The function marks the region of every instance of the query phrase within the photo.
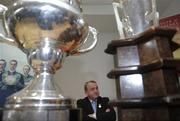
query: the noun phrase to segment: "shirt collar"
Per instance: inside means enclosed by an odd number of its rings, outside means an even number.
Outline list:
[[[91,103],[94,101],[97,102],[97,99],[93,100],[92,100],[88,98]]]

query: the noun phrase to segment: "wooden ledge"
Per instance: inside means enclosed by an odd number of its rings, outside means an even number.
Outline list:
[[[112,78],[117,78],[121,75],[125,75],[134,74],[141,73],[141,74],[143,73],[150,72],[154,70],[161,69],[161,68],[164,69],[176,69],[178,72],[180,69],[180,59],[162,59],[155,61],[149,64],[136,66],[131,66],[116,68],[111,71],[107,74],[107,77]]]
[[[146,42],[151,40],[152,37],[157,36],[166,37],[170,40],[172,40],[173,36],[176,34],[177,30],[176,29],[168,28],[152,27],[150,28],[144,32],[133,38],[128,39],[114,40],[113,40],[110,42],[105,50],[106,53],[111,54],[115,54],[116,52],[116,48],[119,47],[127,46],[131,46]],[[180,45],[179,44],[172,41],[170,41],[170,45],[172,50],[173,51],[180,47]]]
[[[142,98],[138,98],[126,99],[114,100],[110,101],[110,105],[114,106],[115,107],[119,107],[123,109],[140,108],[151,108],[168,107],[180,107],[180,95],[172,95],[172,96],[156,97]]]

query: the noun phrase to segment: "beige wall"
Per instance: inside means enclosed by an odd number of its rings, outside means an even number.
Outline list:
[[[84,93],[83,88],[84,82],[88,81],[89,80],[96,80],[99,85],[99,88],[102,96],[107,96],[111,98],[112,99],[116,98],[115,81],[111,80],[106,77],[107,73],[114,67],[113,60],[113,56],[111,55],[105,54],[104,51],[107,46],[108,42],[113,39],[117,39],[117,34],[108,33],[104,33],[99,35],[99,41],[97,46],[93,51],[83,55],[74,57],[70,57],[66,58],[66,59],[61,70],[58,71],[55,77],[65,94],[66,94],[76,99],[84,97]]]
[[[180,49],[176,50],[173,54],[175,58],[180,58]]]

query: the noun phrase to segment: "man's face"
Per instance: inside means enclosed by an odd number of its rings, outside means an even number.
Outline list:
[[[25,75],[28,74],[29,74],[30,70],[31,69],[27,66],[26,65],[23,69]]]
[[[11,61],[10,64],[10,69],[11,71],[15,71],[17,66],[17,63],[13,61]]]
[[[95,100],[99,95],[98,85],[95,83],[90,82],[89,84],[88,82],[87,89],[85,92],[88,98],[92,99],[90,100]]]
[[[5,62],[4,61],[0,61],[0,71],[3,71],[5,67]]]

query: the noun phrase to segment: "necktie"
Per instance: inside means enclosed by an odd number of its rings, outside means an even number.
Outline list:
[[[95,114],[96,112],[96,108],[97,104],[96,101],[92,101],[91,104],[92,102],[92,106],[93,108]]]

